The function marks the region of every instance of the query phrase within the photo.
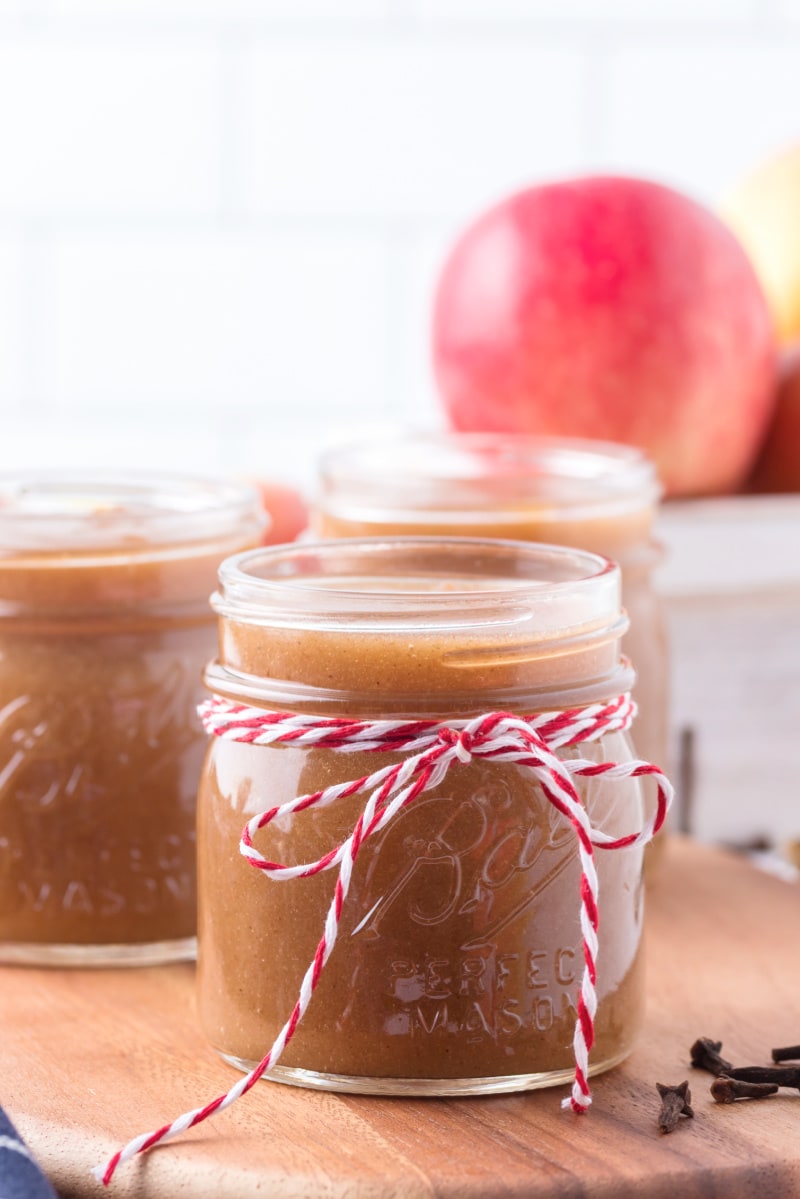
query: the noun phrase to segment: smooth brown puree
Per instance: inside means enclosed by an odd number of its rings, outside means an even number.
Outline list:
[[[359,853],[335,949],[298,1031],[280,1065],[331,1074],[373,1078],[455,1079],[572,1071],[575,1007],[582,966],[578,861],[572,828],[556,814],[520,766],[474,762],[454,768],[436,789],[423,795]],[[376,770],[397,756],[241,745],[212,737],[201,784],[199,811],[199,1011],[205,1031],[218,1051],[241,1061],[257,1061],[267,1051],[297,999],[300,983],[321,935],[335,880],[331,872],[288,882],[269,882],[237,852],[242,827],[253,814],[305,793]],[[324,704],[325,715],[376,715],[381,697],[417,692],[418,715],[474,713],[500,706],[503,688],[525,686],[547,708],[561,684],[611,674],[617,650],[609,641],[573,660],[535,648],[530,627],[490,631],[364,632],[265,629],[222,620],[222,660],[237,672],[355,690],[352,699]],[[629,1050],[641,1020],[641,851],[598,852],[602,923],[594,1070],[618,1060]],[[270,859],[290,864],[314,861],[349,835],[366,799],[355,797],[287,818],[258,834],[257,848]],[[590,815],[608,831],[629,831],[642,821],[637,783],[593,783],[588,800]],[[598,745],[581,745],[575,756],[625,760],[631,755],[625,737],[615,733]],[[213,690],[224,691],[224,671],[213,672]]]
[[[195,709],[202,696],[201,669],[214,650],[215,622],[207,602],[220,558],[244,543],[240,537],[220,545],[154,547],[141,546],[105,552],[45,553],[0,557],[0,958],[3,944],[101,945],[172,941],[194,936],[196,922],[195,799],[205,742]]]

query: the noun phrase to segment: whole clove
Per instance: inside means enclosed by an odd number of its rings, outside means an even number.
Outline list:
[[[669,1133],[674,1130],[682,1116],[693,1117],[694,1113],[691,1104],[691,1095],[687,1080],[676,1086],[667,1086],[657,1082],[656,1086],[661,1099],[661,1107],[658,1119],[658,1125],[662,1133]]]
[[[760,1099],[776,1093],[780,1088],[777,1083],[763,1082],[747,1082],[722,1075],[717,1077],[711,1085],[711,1094],[717,1103],[730,1104],[741,1098]]]
[[[769,1083],[788,1088],[800,1090],[800,1067],[776,1065],[772,1067],[765,1067],[755,1066],[731,1068],[724,1072],[729,1078],[750,1083]]]
[[[787,1047],[772,1049],[771,1054],[773,1062],[777,1063],[796,1060],[800,1061],[800,1045],[796,1045]]]
[[[732,1068],[732,1064],[720,1056],[722,1041],[714,1041],[706,1037],[701,1037],[692,1044],[690,1052],[692,1066],[706,1070],[715,1075],[728,1074]]]

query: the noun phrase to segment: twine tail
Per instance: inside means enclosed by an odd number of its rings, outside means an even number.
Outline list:
[[[430,720],[409,722],[324,720],[245,707],[217,697],[200,708],[208,732],[225,739],[259,745],[277,743],[320,745],[343,751],[399,751],[411,754],[400,763],[296,799],[253,818],[243,832],[240,850],[248,861],[273,881],[310,876],[338,866],[336,885],[313,960],[307,967],[293,1011],[262,1061],[226,1093],[157,1130],[135,1138],[92,1172],[97,1180],[108,1186],[119,1166],[132,1157],[174,1137],[230,1106],[276,1065],[300,1024],[335,944],[355,859],[364,840],[385,828],[415,797],[439,784],[453,763],[467,763],[476,755],[487,761],[512,762],[531,768],[550,804],[570,822],[577,837],[581,868],[580,920],[584,962],[573,1042],[575,1071],[571,1094],[561,1106],[585,1113],[591,1102],[588,1075],[597,1006],[596,967],[598,948],[598,883],[593,848],[613,850],[646,843],[660,826],[672,797],[672,788],[659,768],[643,762],[619,763],[559,760],[557,748],[600,739],[608,731],[628,728],[635,708],[626,694],[607,703],[524,718],[498,711],[449,725]],[[363,792],[372,791],[348,839],[315,862],[289,866],[267,861],[254,847],[251,836],[280,816],[327,804]],[[593,828],[571,776],[653,777],[659,791],[656,813],[642,828],[615,838]]]
[[[109,1184],[118,1166],[138,1154],[146,1151],[159,1143],[167,1141],[229,1106],[251,1089],[268,1070],[276,1066],[284,1050],[291,1040],[309,1004],[322,972],[335,943],[342,907],[349,885],[353,861],[360,843],[362,818],[346,844],[350,852],[345,854],[342,859],[333,897],[327,914],[324,931],[302,981],[299,995],[291,1015],[282,1028],[269,1051],[257,1066],[225,1093],[204,1106],[186,1113],[171,1123],[153,1132],[135,1138],[110,1158],[108,1162],[92,1169],[94,1176],[105,1185]]]

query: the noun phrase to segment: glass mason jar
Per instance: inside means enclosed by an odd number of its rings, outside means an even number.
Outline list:
[[[651,534],[661,491],[653,463],[638,449],[613,443],[504,434],[445,433],[408,435],[390,442],[357,444],[332,450],[320,460],[317,502],[313,518],[314,531],[321,537],[354,537],[400,535],[476,536],[541,541],[585,549],[611,558],[622,567],[623,602],[631,623],[622,647],[631,660],[637,676],[634,692],[639,708],[635,736],[636,749],[644,759],[667,768],[669,753],[669,670],[665,619],[651,578],[661,553]]]
[[[550,804],[529,770],[520,764],[475,759],[458,764],[359,849],[336,943],[296,1034],[270,1077],[304,1086],[369,1093],[450,1095],[522,1089],[562,1082],[573,1076],[572,1043],[583,959],[580,913],[581,871],[574,829]],[[601,557],[560,547],[475,539],[334,540],[241,554],[223,564],[213,605],[220,617],[220,657],[206,669],[206,685],[216,697],[268,711],[363,720],[463,719],[499,710],[521,714],[595,703],[627,691],[632,675],[618,648],[624,628],[618,567]],[[251,744],[212,735],[202,776],[198,805],[198,1008],[211,1045],[230,1063],[248,1070],[266,1053],[291,1010],[321,934],[334,887],[331,873],[286,880],[267,879],[238,852],[243,826],[255,816],[299,796],[351,780],[403,759],[397,752]],[[592,1074],[610,1067],[628,1055],[642,1017],[642,849],[595,853],[602,913]],[[330,804],[281,816],[253,838],[257,851],[272,862],[311,863],[348,838],[366,799],[349,793]],[[642,797],[638,780],[594,777],[575,782],[593,824],[618,837],[642,826]],[[630,762],[628,734],[619,731],[558,751],[560,759]]]
[[[203,480],[72,472],[0,477],[0,962],[64,965],[144,964],[194,956],[196,924],[195,806],[205,740],[195,709],[202,694],[202,670],[215,648],[215,618],[207,602],[222,558],[259,543],[263,522],[256,494],[239,487]]]

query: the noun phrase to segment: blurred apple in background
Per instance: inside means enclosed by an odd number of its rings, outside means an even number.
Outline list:
[[[433,355],[437,385],[453,428],[567,435],[626,442],[643,448],[656,462],[668,495],[695,495],[736,490],[748,473],[764,435],[774,398],[775,334],[767,302],[747,254],[723,221],[688,197],[650,181],[625,177],[588,177],[527,188],[491,208],[459,237],[443,267],[434,304]]]
[[[250,479],[250,484],[258,491],[263,506],[270,518],[270,523],[265,531],[262,544],[266,545],[279,544],[295,540],[308,526],[308,511],[306,501],[298,490],[287,484],[274,480]]]
[[[779,337],[784,344],[800,337],[800,145],[790,148],[761,164],[739,181],[720,206],[721,213],[739,237],[749,254],[759,276],[772,309]]]
[[[775,408],[763,446],[748,484],[747,490],[758,492],[800,492],[800,341],[786,350],[782,355]]]

